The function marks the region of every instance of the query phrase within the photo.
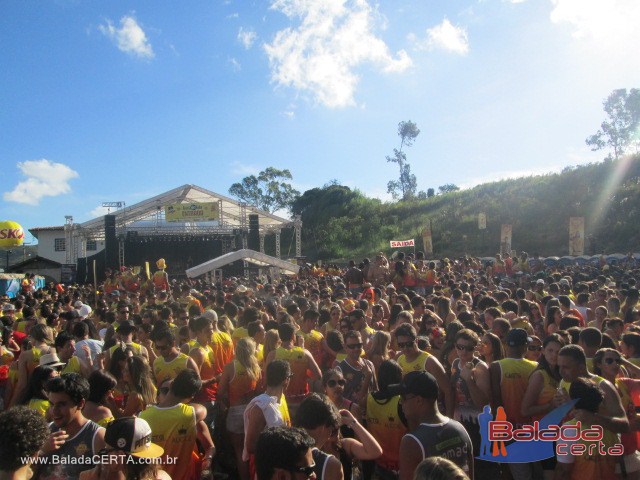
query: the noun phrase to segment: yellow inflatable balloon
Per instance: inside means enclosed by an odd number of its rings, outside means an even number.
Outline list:
[[[2,221],[0,224],[0,247],[9,248],[23,245],[24,237],[24,232],[22,226],[16,222],[10,221]]]

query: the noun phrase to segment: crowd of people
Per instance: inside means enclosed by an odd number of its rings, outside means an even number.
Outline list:
[[[591,479],[640,478],[639,429],[640,375],[639,271],[628,265],[545,266],[537,257],[500,255],[489,266],[469,257],[430,263],[421,255],[399,255],[389,260],[381,252],[372,261],[350,262],[347,268],[312,266],[296,276],[278,279],[233,277],[212,285],[204,280],[169,280],[163,260],[148,281],[138,281],[131,271],[111,273],[98,290],[86,285],[52,285],[36,291],[27,281],[16,298],[2,297],[0,357],[0,475],[9,478],[108,478],[165,479],[234,478],[250,480],[318,478],[329,480],[352,479]],[[571,400],[578,401],[563,421],[579,430],[599,426],[604,433],[596,450],[583,438],[585,454],[577,447],[536,463],[501,463],[487,458],[505,456],[504,446],[490,445],[478,417],[485,415],[511,422],[514,428],[529,425]]]

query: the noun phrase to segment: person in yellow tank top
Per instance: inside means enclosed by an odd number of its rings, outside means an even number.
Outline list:
[[[249,480],[249,465],[241,459],[244,445],[244,410],[251,399],[255,396],[257,387],[260,380],[261,370],[255,354],[256,343],[250,338],[242,338],[237,342],[235,359],[224,367],[222,377],[220,381],[219,400],[228,409],[227,413],[226,426],[235,452],[240,478],[244,480]]]
[[[375,460],[375,475],[379,478],[392,478],[399,470],[399,448],[402,438],[408,431],[400,416],[401,409],[399,395],[391,396],[388,391],[388,386],[394,384],[401,384],[403,373],[398,363],[393,360],[384,360],[380,365],[378,376],[379,391],[368,394],[366,406],[366,424],[369,431],[382,447],[383,452],[381,456]]]
[[[51,421],[52,414],[49,410],[50,404],[45,389],[46,382],[53,378],[59,376],[58,372],[55,367],[47,366],[37,366],[34,370],[23,396],[18,400],[18,404],[25,405],[36,411],[48,421]]]
[[[114,420],[114,416],[110,408],[107,406],[111,400],[113,392],[117,385],[117,381],[111,373],[103,370],[96,370],[88,377],[89,386],[90,390],[83,409],[83,415],[88,419],[93,421],[102,427],[106,427],[108,423]]]
[[[531,417],[532,421],[540,420],[548,413],[555,408],[553,402],[553,398],[559,385],[561,378],[558,367],[557,359],[559,350],[565,345],[564,340],[557,334],[551,334],[544,339],[542,353],[537,366],[530,376],[525,394],[522,401],[521,412],[524,416]]]
[[[304,312],[301,324],[301,332],[304,342],[305,347],[312,355],[317,364],[320,365],[322,362],[324,350],[323,345],[324,336],[320,332],[316,330],[320,314],[315,310],[310,309]]]
[[[396,360],[403,370],[403,376],[412,371],[426,371],[432,374],[436,379],[445,405],[451,405],[450,397],[452,393],[449,387],[449,382],[443,366],[436,357],[419,349],[417,343],[417,333],[415,329],[411,324],[405,323],[396,328],[395,332],[395,336],[400,353]],[[453,415],[453,412],[443,412],[447,415]]]
[[[133,342],[133,336],[137,329],[131,320],[122,320],[117,327],[116,330],[117,343],[105,352],[105,368],[109,368],[112,356],[115,350],[124,344],[124,345],[132,350],[135,355],[139,355],[143,357],[149,362],[149,356],[147,348],[137,343]],[[125,308],[120,311],[124,312]],[[128,308],[126,308],[127,312],[128,314]]]
[[[173,457],[178,458],[177,462],[171,464],[163,460],[163,467],[173,480],[187,480],[200,477],[195,466],[199,464],[201,470],[210,470],[211,461],[215,453],[215,448],[205,421],[207,411],[202,405],[189,403],[201,389],[202,384],[197,372],[190,369],[185,369],[178,374],[171,384],[166,395],[157,405],[150,406],[139,415],[148,422],[152,430],[152,441],[164,448],[165,459]],[[205,453],[202,458],[198,457],[196,439]]]
[[[158,355],[153,364],[153,371],[154,377],[158,386],[164,383],[165,381],[174,379],[181,371],[187,368],[197,371],[199,369],[192,358],[178,350],[175,343],[175,337],[170,329],[154,330],[152,333],[152,340]]]
[[[68,333],[63,331],[56,336],[55,345],[56,351],[62,364],[61,374],[68,373],[79,373],[87,379],[93,370],[93,364],[89,348],[86,344],[82,352],[83,359],[75,355],[75,340],[73,336]]]
[[[530,417],[521,414],[521,405],[530,376],[537,366],[535,362],[525,359],[524,355],[529,337],[524,329],[515,328],[510,330],[506,337],[507,351],[507,358],[493,362],[490,367],[490,373],[492,393],[492,406],[496,408],[501,405],[504,407],[507,419],[515,425],[521,425],[529,422]]]
[[[278,326],[278,333],[283,344],[274,351],[270,353],[266,360],[267,367],[273,360],[284,360],[289,363],[292,373],[292,377],[285,394],[290,413],[295,417],[295,410],[300,403],[309,392],[309,383],[321,379],[321,371],[310,352],[302,347],[298,347],[294,345],[295,333],[295,327],[289,323],[284,323]]]
[[[32,346],[31,350],[23,351],[19,358],[18,362],[17,383],[11,401],[11,406],[23,395],[31,375],[34,370],[40,363],[40,357],[44,354],[55,353],[55,349],[52,346],[54,342],[53,331],[50,327],[42,324],[37,324],[31,329],[30,336],[32,340]]]
[[[566,403],[570,398],[569,393],[572,382],[579,378],[583,378],[594,382],[603,394],[604,399],[597,413],[582,411],[576,414],[576,418],[586,423],[601,425],[604,429],[614,433],[623,433],[629,430],[629,422],[625,411],[621,403],[620,397],[614,385],[599,376],[591,374],[586,370],[586,359],[583,349],[577,345],[571,344],[561,348],[558,355],[558,365],[562,380],[553,400],[556,406]]]
[[[190,357],[194,360],[202,380],[202,387],[201,392],[197,395],[196,400],[210,403],[216,399],[217,384],[220,377],[216,374],[215,361],[213,351],[210,345],[212,336],[214,332],[212,321],[208,318],[203,316],[193,320],[192,324],[193,330],[196,335],[196,342],[190,353]]]

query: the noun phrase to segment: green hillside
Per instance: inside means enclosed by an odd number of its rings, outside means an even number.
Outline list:
[[[640,154],[624,159],[566,168],[560,173],[506,180],[479,185],[471,189],[438,195],[425,199],[417,199],[388,203],[366,197],[359,191],[333,184],[306,191],[293,205],[292,212],[303,216],[303,252],[310,260],[346,258],[369,256],[378,251],[390,252],[389,241],[415,238],[418,251],[423,248],[421,233],[427,222],[431,222],[435,257],[456,256],[467,253],[476,256],[493,256],[499,249],[501,224],[513,224],[512,248],[520,251],[537,252],[544,256],[568,254],[569,217],[585,217],[585,254],[637,251],[640,247]],[[487,230],[478,230],[478,213],[486,213]]]

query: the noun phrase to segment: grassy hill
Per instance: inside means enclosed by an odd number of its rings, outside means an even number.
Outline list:
[[[566,168],[560,173],[526,177],[483,184],[471,189],[439,195],[429,198],[386,203],[366,197],[360,192],[341,185],[328,185],[305,192],[293,205],[292,213],[303,215],[303,252],[311,260],[370,256],[378,251],[390,252],[389,241],[415,238],[418,251],[423,248],[421,230],[431,221],[435,257],[456,256],[467,253],[476,256],[493,256],[499,249],[501,223],[513,225],[512,247],[518,251],[537,252],[543,255],[567,255],[569,248],[569,217],[585,216],[585,254],[637,251],[640,246],[640,154],[624,159]],[[478,230],[478,213],[486,213],[487,230]]]

